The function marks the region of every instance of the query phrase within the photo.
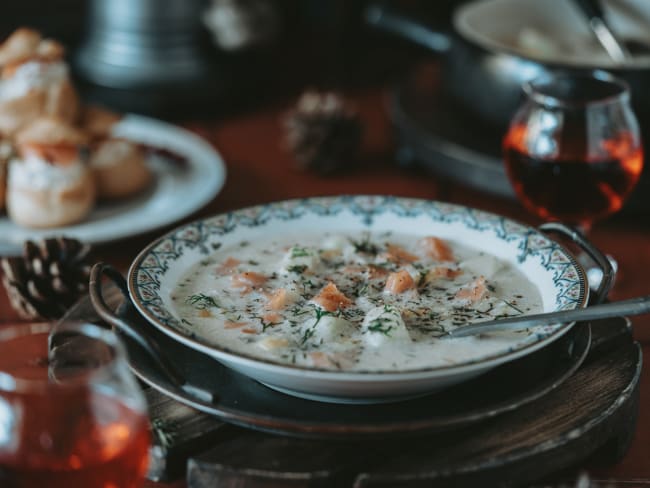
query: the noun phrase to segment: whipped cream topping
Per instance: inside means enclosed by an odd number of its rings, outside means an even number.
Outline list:
[[[8,100],[18,98],[25,95],[32,90],[43,90],[65,80],[68,75],[68,70],[66,64],[61,61],[52,62],[36,61],[28,61],[18,67],[12,76],[0,82],[0,100]]]
[[[75,184],[82,179],[87,170],[83,163],[79,161],[64,165],[58,165],[50,163],[33,154],[29,154],[23,159],[12,159],[9,164],[9,172],[8,185],[17,188],[21,188],[33,190],[42,190],[46,189],[55,190],[61,190]]]

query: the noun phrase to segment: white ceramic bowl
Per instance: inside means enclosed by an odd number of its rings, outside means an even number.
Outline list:
[[[243,209],[190,223],[174,230],[155,241],[142,251],[131,266],[128,279],[129,290],[135,306],[151,323],[170,336],[196,350],[209,355],[231,368],[280,391],[311,399],[340,402],[378,402],[424,394],[479,375],[494,367],[535,351],[561,336],[573,324],[563,324],[533,329],[503,350],[481,354],[479,347],[475,358],[458,364],[412,371],[345,372],[329,371],[283,364],[231,351],[200,336],[177,316],[170,295],[183,273],[200,260],[214,252],[213,244],[230,245],[244,240],[255,241],[289,233],[383,231],[387,230],[419,236],[434,235],[486,251],[516,266],[539,290],[545,312],[586,306],[588,295],[584,271],[561,245],[534,229],[497,215],[474,209],[440,202],[382,196],[341,196],[285,201]]]

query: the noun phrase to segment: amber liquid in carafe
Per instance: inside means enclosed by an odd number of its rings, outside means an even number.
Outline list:
[[[598,157],[588,156],[584,137],[564,138],[560,143],[559,151],[549,158],[533,156],[527,151],[524,144],[526,127],[522,125],[513,125],[505,137],[503,146],[506,169],[516,192],[527,209],[541,218],[547,220],[561,220],[569,223],[585,225],[618,211],[640,177],[643,164],[643,156],[641,148],[632,144],[632,136],[628,133],[622,133],[615,139],[607,139],[601,142],[602,151]]]
[[[147,417],[145,413],[132,408],[118,396],[100,391],[85,385],[57,388],[45,398],[39,391],[32,393],[1,391],[0,396],[0,486],[4,488],[68,488],[72,487],[99,488],[117,487],[134,488],[141,486],[146,475],[150,437]],[[47,334],[36,334],[16,340],[15,347],[7,348],[0,359],[0,371],[6,371],[25,379],[46,380],[48,375],[47,356]]]

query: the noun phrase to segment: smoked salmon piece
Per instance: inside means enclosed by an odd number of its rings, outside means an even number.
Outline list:
[[[420,245],[428,257],[432,258],[439,261],[454,261],[454,257],[450,247],[441,239],[436,237],[430,236],[432,237],[426,237],[420,240]]]
[[[216,270],[218,274],[231,274],[238,265],[241,264],[241,261],[237,259],[232,257],[228,257],[220,266],[218,266]]]
[[[287,347],[289,345],[289,341],[285,338],[271,337],[266,337],[257,343],[261,348],[268,351],[272,351],[278,349]]]
[[[465,287],[462,288],[456,293],[455,298],[468,301],[474,303],[479,301],[485,297],[488,291],[486,281],[484,276],[480,276],[471,283]]]
[[[231,329],[240,328],[245,326],[248,324],[245,322],[239,322],[228,321],[224,322],[224,328],[227,329]]]
[[[233,288],[243,289],[244,292],[248,292],[256,288],[260,288],[268,280],[264,275],[250,271],[249,271],[231,275],[231,283]]]
[[[282,316],[279,314],[275,312],[268,312],[262,316],[262,319],[269,324],[273,323],[277,323],[281,321],[282,321]]]
[[[409,272],[405,270],[401,270],[401,271],[390,273],[387,279],[385,287],[385,291],[394,294],[399,294],[416,287],[415,283]]]
[[[342,308],[349,306],[352,302],[342,292],[341,293],[333,282],[329,282],[312,300],[325,310],[330,312],[334,312]]]
[[[417,261],[419,257],[407,251],[401,247],[397,245],[392,244],[388,244],[387,249],[385,255],[387,260],[393,262],[397,264],[401,264],[410,263]]]
[[[439,266],[429,270],[424,278],[424,282],[427,283],[441,278],[446,279],[451,279],[455,278],[463,273],[463,271],[459,269],[454,269],[444,266]]]
[[[380,266],[372,265],[368,265],[367,270],[369,280],[370,279],[382,278],[386,276],[388,273],[388,271]]]
[[[268,310],[276,311],[284,309],[288,305],[294,301],[295,297],[284,288],[279,288],[270,295],[268,302],[266,302],[265,307]]]
[[[319,351],[311,352],[309,355],[312,361],[314,366],[324,368],[330,367],[332,363],[331,362],[329,357],[326,353]]]

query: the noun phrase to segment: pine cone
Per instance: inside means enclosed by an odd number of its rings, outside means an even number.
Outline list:
[[[328,173],[353,163],[357,154],[361,139],[361,124],[357,113],[346,104],[342,97],[332,92],[321,93],[310,91],[302,95],[296,107],[288,116],[286,120],[287,140],[299,166],[304,169],[311,169],[321,173]]]
[[[25,319],[58,319],[87,291],[90,268],[88,257],[91,247],[74,239],[60,237],[44,240],[37,244],[31,241],[25,241],[22,257],[3,258],[0,262],[3,272],[2,280],[8,294],[12,307]]]

